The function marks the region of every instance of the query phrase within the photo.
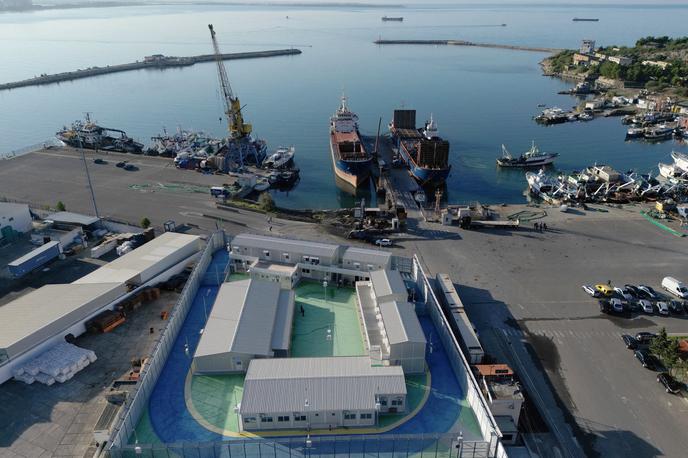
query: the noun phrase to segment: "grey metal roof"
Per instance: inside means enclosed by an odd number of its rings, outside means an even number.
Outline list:
[[[44,219],[58,223],[66,223],[87,226],[98,222],[100,219],[96,217],[85,215],[80,214],[71,212],[64,211],[51,214],[51,215]]]
[[[24,255],[23,256],[8,263],[8,266],[19,266],[29,260],[43,253],[53,249],[56,245],[60,245],[59,241],[50,241]]]
[[[328,257],[335,257],[339,249],[339,245],[329,244],[291,239],[286,239],[245,233],[238,235],[232,239],[231,246],[249,247],[262,249],[302,253],[306,255]]]
[[[225,283],[221,286],[211,311],[202,336],[196,351],[195,357],[212,355],[231,352],[252,355],[272,356],[272,332],[280,298],[280,283],[250,279]]]
[[[426,339],[412,303],[404,302],[390,301],[379,305],[380,311],[389,343],[392,344],[409,342],[422,343],[426,343]]]
[[[401,366],[372,367],[370,357],[354,357],[296,358],[256,359],[251,361],[245,378],[243,396],[240,409],[241,414],[251,414],[285,412],[360,410],[373,410],[375,406],[375,398],[377,394],[406,394],[406,386]]]
[[[273,350],[288,350],[290,346],[294,312],[295,308],[295,294],[293,290],[281,290],[279,296],[277,310],[272,335],[271,346]]]
[[[348,247],[345,252],[342,259],[345,261],[349,260],[367,264],[380,265],[384,266],[388,264],[391,258],[391,253],[381,250],[376,250],[353,247]]]
[[[459,308],[463,310],[464,306],[459,296],[449,275],[443,273],[439,273],[436,275],[436,279],[438,287],[444,297],[443,299],[449,309]]]
[[[153,277],[200,250],[200,237],[192,235],[170,232],[166,232],[126,254],[72,283],[100,283],[112,281],[125,283],[145,273],[146,277],[141,280],[145,281]]]
[[[376,297],[382,297],[394,294],[404,295],[408,294],[400,272],[395,270],[378,270],[370,272],[370,280],[372,284],[373,290]]]
[[[121,283],[102,283],[100,284],[50,284],[28,293],[0,307],[0,348],[8,349],[10,356],[17,355],[27,350],[82,320],[126,293],[126,287]]]

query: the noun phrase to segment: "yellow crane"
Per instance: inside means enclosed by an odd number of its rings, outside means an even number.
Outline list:
[[[218,76],[225,105],[225,112],[228,122],[228,127],[231,138],[239,138],[248,137],[252,130],[252,125],[245,123],[241,111],[242,107],[238,97],[234,94],[230,85],[226,68],[216,39],[216,35],[212,23],[208,25],[210,31],[218,73]]]

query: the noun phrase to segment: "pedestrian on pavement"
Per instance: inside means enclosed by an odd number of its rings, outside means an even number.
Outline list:
[[[545,223],[543,223],[543,227],[544,231],[547,231],[547,224]]]
[[[302,305],[300,305],[300,312],[303,318],[304,316],[305,318],[305,311]]]

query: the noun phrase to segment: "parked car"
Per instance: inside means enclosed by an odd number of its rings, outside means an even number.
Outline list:
[[[684,312],[684,307],[682,302],[680,301],[672,300],[668,302],[669,308],[671,313],[678,315],[682,315]]]
[[[665,277],[662,281],[662,288],[674,295],[682,299],[688,298],[688,288],[686,285],[672,277]]]
[[[657,370],[657,361],[655,357],[646,350],[635,350],[634,354],[636,358],[640,362],[642,366],[650,370]]]
[[[117,163],[116,162],[116,167],[120,168],[124,168],[127,164],[127,161],[121,161]]]
[[[93,162],[96,164],[102,165],[103,164],[107,164],[107,161],[104,160],[100,158],[95,158]]]
[[[127,163],[123,168],[127,171],[134,171],[138,170],[138,166],[137,168],[135,165]]]
[[[608,314],[612,312],[612,307],[609,301],[605,299],[600,299],[599,302],[600,312],[603,313]]]
[[[643,311],[644,312],[648,314],[653,314],[654,313],[654,309],[651,302],[649,300],[645,299],[639,299],[637,302],[640,306]]]
[[[641,307],[637,300],[631,300],[626,302],[626,307],[628,311],[633,312],[637,312],[641,310]]]
[[[628,349],[634,350],[638,348],[638,342],[633,336],[626,334],[625,334],[621,336],[623,341],[626,346],[627,350]]]
[[[676,380],[668,373],[664,372],[657,375],[657,382],[662,384],[665,388],[666,392],[672,394],[678,394],[681,389],[681,384]]]
[[[640,297],[640,294],[639,289],[635,286],[630,284],[626,284],[625,286],[624,284],[624,289],[629,293],[636,297]]]
[[[629,301],[634,299],[634,296],[623,288],[618,287],[614,287],[614,291],[617,296],[622,299]]]
[[[657,336],[655,333],[647,332],[638,332],[635,337],[636,341],[640,344],[648,344]]]
[[[387,247],[392,246],[393,242],[389,239],[383,238],[384,239],[379,239],[375,241],[375,244],[382,247],[383,246]]]
[[[601,295],[602,294],[593,287],[589,285],[582,285],[582,289],[588,294],[593,297],[600,297]]]
[[[668,316],[670,313],[669,307],[667,302],[663,301],[660,301],[656,303],[658,311],[660,315]]]
[[[611,298],[609,301],[613,311],[617,313],[622,313],[624,310],[624,302],[621,300],[617,298]]]
[[[596,283],[595,288],[601,295],[608,297],[613,295],[614,294],[614,290],[610,285],[604,284],[597,284]]]
[[[658,295],[656,291],[652,288],[646,285],[638,285],[638,289],[643,293],[646,299],[657,299]]]

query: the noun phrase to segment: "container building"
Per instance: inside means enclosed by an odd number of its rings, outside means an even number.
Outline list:
[[[61,255],[61,249],[59,241],[50,241],[23,256],[9,263],[7,267],[10,273],[16,278],[21,277],[43,266]]]

